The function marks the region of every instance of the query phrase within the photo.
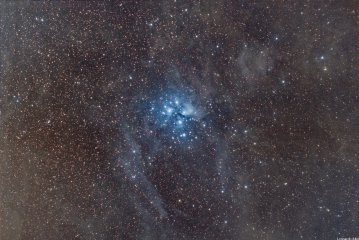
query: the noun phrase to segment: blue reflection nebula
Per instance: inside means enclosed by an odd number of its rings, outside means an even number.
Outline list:
[[[159,96],[151,101],[150,104],[148,114],[148,121],[152,127],[159,131],[162,136],[167,137],[173,140],[173,142],[183,142],[188,141],[192,142],[198,139],[200,132],[206,125],[201,123],[203,120],[204,110],[195,103],[195,99],[189,94],[177,92],[171,92]]]

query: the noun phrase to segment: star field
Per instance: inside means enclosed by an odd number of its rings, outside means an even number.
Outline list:
[[[4,1],[0,3],[0,240],[29,239],[149,239],[222,240],[334,239],[359,237],[359,47],[358,4],[355,0],[337,1],[287,1],[275,0],[269,1],[223,0],[213,1],[160,0],[156,1],[34,1]]]

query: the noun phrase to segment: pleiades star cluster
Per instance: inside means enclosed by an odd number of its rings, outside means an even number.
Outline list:
[[[0,240],[110,239],[129,240],[283,240],[318,239],[322,240],[359,237],[359,4],[357,0],[276,0],[260,1],[238,0],[145,0],[122,1],[0,1]]]

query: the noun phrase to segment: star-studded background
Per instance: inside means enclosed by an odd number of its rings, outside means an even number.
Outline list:
[[[359,51],[358,1],[309,0],[257,1],[238,0],[194,1],[186,0],[130,1],[117,2],[57,1],[2,1],[0,5],[0,240],[57,239],[146,239],[223,240],[336,239],[342,237],[359,237]]]

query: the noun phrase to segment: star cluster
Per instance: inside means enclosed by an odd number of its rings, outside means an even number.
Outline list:
[[[192,142],[198,139],[198,133],[200,128],[206,128],[206,123],[203,119],[204,112],[196,106],[194,106],[192,100],[188,96],[178,93],[166,93],[162,96],[150,103],[147,119],[148,123],[154,127],[154,129],[160,129],[162,135],[166,135],[176,143],[179,143],[188,141]]]

